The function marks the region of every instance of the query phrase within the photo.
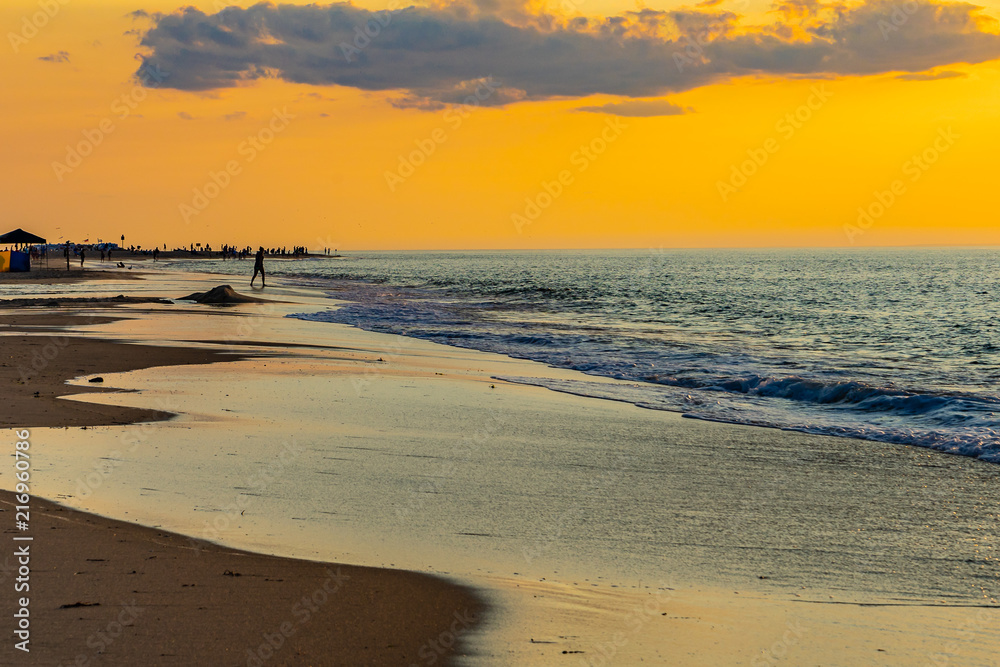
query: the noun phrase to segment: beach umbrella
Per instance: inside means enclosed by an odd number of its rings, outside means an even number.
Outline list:
[[[29,244],[45,244],[47,239],[34,235],[19,228],[0,236],[0,244],[12,244],[16,245]]]
[[[8,244],[18,246],[32,244],[46,244],[46,239],[30,233],[18,228],[0,236],[0,244]]]

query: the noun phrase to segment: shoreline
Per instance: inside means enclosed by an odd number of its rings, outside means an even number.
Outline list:
[[[239,664],[254,665],[423,664],[450,664],[467,649],[467,638],[476,631],[488,609],[477,591],[438,576],[403,570],[303,560],[235,549],[139,523],[127,522],[75,509],[35,495],[29,501],[32,540],[29,544],[31,577],[25,592],[30,602],[31,636],[23,664]],[[5,361],[0,367],[0,383],[7,387],[0,428],[18,434],[22,429],[130,425],[174,419],[176,412],[125,407],[65,398],[120,393],[122,389],[68,384],[69,379],[174,366],[216,364],[248,358],[241,352],[137,344],[82,336],[66,328],[126,321],[127,315],[86,315],[74,309],[150,302],[138,296],[134,299],[59,304],[59,298],[41,303],[0,302],[0,306],[19,311],[6,317],[0,335]],[[14,536],[15,493],[0,488],[0,517],[6,517],[3,533]],[[17,556],[11,549],[0,564],[0,581],[9,581],[18,570]],[[0,613],[12,619],[20,604],[15,594],[0,595]],[[42,277],[40,285],[108,277],[89,273],[54,281]]]
[[[530,363],[343,327],[286,320],[280,314],[289,308],[274,308],[270,320],[250,306],[226,314],[241,314],[240,318],[219,318],[220,310],[184,308],[182,317],[167,319],[170,309],[113,309],[115,313],[132,311],[137,319],[100,325],[93,335],[115,338],[130,330],[130,340],[174,340],[173,345],[191,345],[193,342],[231,350],[259,346],[266,353],[269,347],[289,350],[288,356],[256,361],[252,357],[233,365],[164,368],[163,372],[141,372],[117,378],[116,384],[143,394],[107,394],[118,402],[145,405],[163,392],[181,387],[197,390],[178,411],[190,417],[167,423],[150,443],[168,443],[168,435],[199,431],[201,440],[240,428],[240,419],[250,419],[250,425],[268,421],[244,408],[237,395],[220,403],[212,396],[213,383],[237,376],[241,384],[280,378],[309,378],[309,362],[322,352],[329,361],[316,367],[316,380],[330,381],[322,393],[343,402],[332,413],[347,415],[377,405],[390,411],[365,413],[356,417],[384,432],[386,454],[407,462],[400,470],[410,479],[441,479],[446,463],[433,463],[439,453],[421,450],[421,442],[407,443],[411,430],[428,432],[430,439],[457,438],[447,420],[436,418],[433,403],[455,406],[453,411],[467,415],[453,421],[466,435],[488,437],[490,446],[480,449],[475,460],[463,459],[462,475],[488,462],[481,459],[493,449],[522,441],[521,424],[524,425],[523,440],[531,450],[541,446],[549,425],[566,423],[563,428],[580,433],[582,442],[597,437],[613,447],[614,439],[607,439],[605,432],[637,431],[637,442],[657,444],[648,452],[658,458],[669,453],[663,479],[663,496],[649,499],[657,504],[671,505],[696,491],[685,487],[685,474],[699,471],[701,482],[712,481],[709,473],[725,460],[717,457],[746,456],[749,451],[755,456],[744,478],[716,480],[719,495],[711,496],[726,502],[678,514],[675,522],[705,516],[705,537],[721,528],[712,524],[747,502],[737,495],[727,499],[727,489],[739,489],[745,482],[762,485],[748,496],[756,502],[767,501],[763,512],[775,512],[769,520],[780,530],[782,521],[822,520],[822,505],[807,511],[782,509],[782,492],[795,499],[812,483],[825,494],[838,490],[838,498],[850,498],[851,487],[840,491],[831,482],[851,484],[851,470],[868,463],[864,453],[852,453],[844,442],[711,423],[692,423],[676,415],[640,415],[643,410],[628,405],[604,405],[600,400],[558,395],[548,389],[524,388],[497,382],[494,389],[487,378],[497,365],[526,368]],[[702,584],[679,578],[680,584],[669,585],[677,592],[657,597],[648,584],[626,592],[605,580],[598,588],[565,572],[577,526],[560,521],[570,516],[549,498],[533,512],[541,515],[542,523],[528,527],[528,543],[538,549],[537,562],[546,575],[543,579],[518,567],[512,578],[505,562],[480,575],[466,565],[451,567],[457,561],[425,559],[423,552],[400,562],[398,548],[381,553],[381,544],[373,545],[369,551],[351,552],[350,545],[333,547],[350,553],[346,562],[392,565],[393,560],[410,570],[450,572],[483,592],[497,621],[490,623],[487,634],[471,637],[474,649],[484,654],[471,659],[483,664],[550,664],[555,659],[575,661],[572,664],[598,664],[604,653],[630,664],[638,660],[673,659],[676,664],[775,664],[787,622],[808,631],[790,636],[795,639],[795,661],[825,661],[824,664],[851,664],[851,660],[883,665],[933,654],[938,647],[947,647],[949,628],[961,628],[981,611],[991,615],[989,623],[975,626],[981,646],[964,643],[955,651],[952,664],[986,664],[974,662],[995,647],[997,640],[983,636],[998,612],[990,601],[983,610],[951,607],[926,596],[907,607],[869,608],[863,617],[857,615],[858,604],[883,596],[863,582],[844,581],[845,590],[826,590],[823,583],[801,582],[810,589],[801,593],[807,599],[795,600],[787,583],[788,591],[764,581],[742,581],[736,586],[720,574],[731,563],[696,563],[696,569],[707,576]],[[202,517],[193,514],[193,521],[166,510],[149,510],[173,503],[162,484],[144,482],[142,476],[124,478],[140,463],[174,469],[193,459],[182,452],[197,450],[199,437],[191,441],[194,448],[176,453],[142,450],[141,456],[128,458],[129,470],[115,473],[115,482],[136,487],[135,494],[109,491],[94,510],[111,517],[144,507],[146,525],[170,525],[175,531],[199,535],[196,528]],[[275,533],[276,524],[260,521],[260,515],[273,510],[261,500],[236,531],[219,534],[219,542],[246,544],[254,551],[288,551],[291,544],[312,545],[308,525]],[[440,492],[422,496],[408,517],[420,534],[427,514],[452,511],[439,501],[462,489],[477,490],[477,484],[447,475],[435,490]],[[323,468],[341,476],[325,479],[340,486],[364,467],[382,468],[383,457],[363,452],[348,441],[337,456],[349,456],[359,463],[337,458],[335,468]],[[65,432],[67,451],[83,450],[88,457],[106,452],[106,444],[87,451],[85,445],[92,440],[105,443],[113,429],[104,435],[90,431]],[[790,443],[808,446],[788,459],[776,459],[786,470],[773,468],[773,463],[755,459],[768,453],[761,447],[778,451]],[[407,406],[409,417],[404,416],[405,430],[396,429],[386,417],[393,417],[392,406]],[[636,603],[655,600],[658,615],[629,616]],[[907,471],[907,462],[923,465],[927,452],[908,452],[898,469]],[[947,463],[961,484],[962,476],[978,468],[975,464]],[[286,520],[310,516],[302,503],[292,502]],[[224,508],[212,495],[190,501],[204,508]],[[571,487],[588,476],[569,478],[561,467],[557,485]],[[613,471],[618,477],[606,489],[614,495],[619,481],[640,471]],[[238,330],[237,321],[253,324],[238,338],[226,337],[225,331]],[[875,454],[893,453],[893,446],[857,445]],[[717,552],[736,559],[743,558],[740,551],[724,545]],[[481,543],[478,527],[457,541]],[[500,416],[509,434],[492,428],[491,415]],[[247,461],[258,466],[261,454],[255,450],[246,450]],[[762,568],[759,580],[780,579],[774,572]],[[338,425],[348,438],[360,437],[357,431]],[[331,304],[326,297],[309,301],[310,306]],[[287,473],[298,481],[308,467]],[[212,423],[227,409],[230,421]],[[427,423],[409,423],[417,415],[426,415]],[[587,520],[595,513],[593,508],[579,510]],[[615,641],[616,633],[627,631],[620,647]],[[663,564],[665,574],[676,564],[666,559]],[[214,323],[220,329],[211,332],[201,329]],[[351,525],[342,521],[329,524],[332,528]],[[268,489],[268,495],[281,495],[280,488]],[[595,487],[593,500],[605,502]],[[328,543],[315,553],[331,553]],[[637,462],[647,462],[646,455],[636,453]],[[242,481],[235,468],[233,485]],[[404,479],[404,491],[416,483]],[[635,634],[630,624],[642,620]],[[234,490],[215,497],[232,498]],[[920,500],[933,508],[932,498]],[[426,540],[441,537],[426,532]],[[341,510],[335,497],[332,509]],[[62,441],[62,431],[51,434]],[[490,551],[493,542],[481,542]]]
[[[71,335],[47,336],[7,334],[3,338],[3,350],[7,361],[0,366],[0,384],[5,387],[5,400],[9,409],[0,414],[0,428],[67,427],[85,427],[133,424],[148,421],[162,421],[176,416],[167,409],[124,408],[81,401],[66,401],[65,397],[117,392],[112,388],[104,389],[102,374],[172,366],[217,363],[241,359],[246,356],[224,352],[130,344],[100,339],[75,337]],[[51,318],[27,318],[46,332],[60,331]],[[66,384],[70,379],[92,376],[86,386]],[[24,331],[29,328],[23,324],[9,327],[14,331]],[[102,323],[115,320],[103,317]]]

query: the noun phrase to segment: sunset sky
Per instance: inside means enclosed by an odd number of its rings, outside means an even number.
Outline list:
[[[750,0],[692,3],[553,0],[547,3],[500,0],[267,5],[242,2],[220,14],[221,1],[12,0],[0,6],[0,79],[3,83],[0,233],[20,226],[55,241],[126,240],[138,244],[232,243],[361,249],[912,245],[1000,243],[995,200],[1000,131],[1000,3],[769,3]],[[374,36],[356,37],[364,25]]]

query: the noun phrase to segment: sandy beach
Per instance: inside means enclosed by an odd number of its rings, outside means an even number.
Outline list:
[[[38,593],[39,647],[64,660],[86,650],[86,640],[134,590],[149,592],[136,604],[156,611],[169,634],[136,625],[109,648],[106,665],[142,658],[185,665],[176,638],[196,612],[237,615],[278,590],[289,603],[336,562],[379,567],[353,571],[349,582],[369,581],[360,597],[331,597],[330,608],[370,630],[364,641],[344,644],[340,634],[306,628],[268,664],[427,664],[445,656],[459,664],[897,665],[905,664],[991,665],[998,655],[995,550],[995,478],[991,464],[899,446],[681,419],[679,415],[496,380],[501,376],[575,378],[580,374],[499,356],[283,317],[297,311],[332,307],[326,296],[279,283],[265,294],[275,302],[224,307],[130,303],[66,309],[67,320],[23,308],[4,313],[4,372],[23,407],[8,418],[10,427],[32,423],[36,493],[63,507],[44,506],[45,522],[66,513],[92,552],[35,541],[47,567],[71,581]],[[246,665],[245,648],[281,621],[279,612],[230,641],[214,620],[197,626],[220,659]],[[220,277],[190,274],[151,275],[135,283],[137,296],[174,297],[220,285]],[[22,389],[13,360],[57,336],[73,342]],[[481,621],[463,632],[446,656],[424,646],[472,605]],[[143,586],[111,585],[119,569],[150,573]],[[161,610],[154,601],[178,582],[198,584],[178,593]],[[81,429],[56,429],[56,406]],[[126,547],[97,539],[112,530],[126,534]],[[400,619],[423,624],[397,640]],[[97,600],[95,591],[107,591],[98,607],[58,607]],[[96,373],[116,392],[91,390]],[[201,549],[183,535],[227,546]],[[86,619],[66,631],[65,613]],[[172,566],[154,573],[151,563],[169,558]],[[197,590],[203,586],[215,595],[208,606]]]
[[[139,272],[113,268],[109,265],[105,268],[81,267],[77,264],[72,265],[68,268],[60,268],[53,263],[53,268],[36,268],[29,272],[8,272],[0,274],[0,284],[37,284],[50,285],[75,283],[100,279],[110,279],[123,280],[140,278]]]
[[[189,665],[193,664],[356,665],[408,664],[429,659],[444,665],[465,646],[461,637],[479,624],[485,605],[475,592],[437,577],[411,572],[304,561],[239,551],[188,537],[76,511],[34,496],[30,502],[30,558],[11,548],[4,556],[0,577],[12,589],[17,576],[31,588],[18,589],[30,600],[30,640],[24,653],[5,642],[3,663],[43,665]],[[219,363],[243,357],[209,350],[126,344],[114,341],[54,334],[70,326],[91,326],[123,320],[120,316],[61,310],[51,299],[29,304],[34,310],[10,312],[31,299],[5,300],[0,324],[4,362],[0,366],[0,382],[5,388],[0,425],[12,435],[34,427],[90,427],[171,419],[171,412],[65,401],[63,397],[105,391],[99,383],[67,387],[69,378],[175,365]],[[89,271],[71,276],[16,274],[18,281],[52,285],[110,278],[108,272]],[[25,535],[14,528],[15,493],[2,490],[0,500],[5,536]],[[62,298],[77,308],[142,303],[156,299],[134,297],[116,300]],[[0,606],[5,617],[14,619],[20,596],[3,595]],[[18,573],[19,558],[31,561],[28,579]]]
[[[31,502],[30,608],[31,632],[30,654],[20,655],[5,641],[4,664],[59,665],[366,665],[411,664],[430,654],[444,662],[461,643],[446,648],[433,641],[457,628],[465,632],[477,625],[483,604],[465,588],[417,573],[309,562],[237,551],[158,530],[77,512],[34,497]],[[19,534],[12,526],[13,493],[0,494],[0,517],[4,517],[4,536]],[[11,549],[3,562],[3,578],[9,589],[17,576],[18,563]],[[15,617],[15,597],[4,595],[0,607],[6,619]]]
[[[471,667],[798,667],[1000,667],[1000,238],[995,191],[1000,1],[830,2],[771,0],[337,2],[333,0],[5,0],[0,7],[5,33],[0,249],[0,623],[0,665],[135,665]]]

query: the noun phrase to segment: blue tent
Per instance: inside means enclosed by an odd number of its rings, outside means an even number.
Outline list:
[[[30,271],[30,259],[27,253],[12,251],[0,251],[0,272],[25,272]]]

